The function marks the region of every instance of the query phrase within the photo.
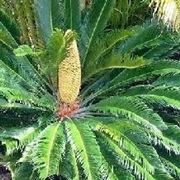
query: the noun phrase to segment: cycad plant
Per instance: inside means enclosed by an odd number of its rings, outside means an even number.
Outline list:
[[[152,20],[139,25],[133,26],[127,21],[124,26],[119,29],[113,29],[110,18],[115,7],[115,0],[93,0],[90,7],[82,9],[78,0],[37,0],[11,1],[1,0],[0,39],[0,142],[1,164],[8,166],[12,173],[12,178],[16,180],[45,179],[52,178],[100,180],[106,179],[110,180],[119,179],[180,179],[180,130],[179,126],[180,112],[180,61],[171,58],[179,49],[180,40],[178,32],[171,33],[163,26]]]

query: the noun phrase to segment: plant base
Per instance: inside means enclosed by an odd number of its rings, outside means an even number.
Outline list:
[[[77,101],[73,102],[75,103],[69,104],[62,102],[59,107],[59,109],[57,113],[57,116],[62,120],[64,120],[66,118],[70,118],[74,116],[78,111],[80,107],[79,102]]]

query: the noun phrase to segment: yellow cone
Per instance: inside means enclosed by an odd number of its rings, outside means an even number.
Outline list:
[[[59,66],[58,79],[58,84],[59,96],[61,101],[69,104],[74,103],[77,98],[79,93],[81,82],[81,67],[79,53],[76,40],[73,40],[69,45],[67,51],[68,51],[67,54],[66,58],[61,62]]]

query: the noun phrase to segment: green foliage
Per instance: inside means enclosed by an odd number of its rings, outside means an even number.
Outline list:
[[[19,148],[22,148],[35,138],[38,133],[38,129],[39,128],[31,126],[33,127],[28,127],[14,128],[16,127],[6,128],[6,130],[1,130],[1,133],[0,138],[2,142],[3,143],[1,144],[6,146],[6,151],[3,153],[7,155],[14,153],[13,152]]]
[[[86,61],[87,56],[88,58],[88,54],[93,45],[93,43],[100,32],[102,32],[105,27],[111,12],[112,11],[115,0],[102,0],[98,1],[96,0],[94,1],[93,2],[92,9],[89,14],[86,15],[85,20],[85,21],[82,26],[83,30],[82,36],[85,36],[83,37],[82,38],[82,43],[86,48],[83,55],[83,65]]]
[[[65,49],[66,43],[65,38],[62,31],[58,30],[55,30],[52,34],[48,41],[47,46],[45,52],[45,53],[42,64],[45,67],[43,68],[45,72],[46,73],[52,77],[55,77],[57,74],[57,68],[59,64],[63,59],[65,55]],[[54,53],[55,52],[57,53]]]
[[[124,28],[128,26],[129,25],[141,24],[145,19],[150,17],[151,16],[150,9],[148,9],[148,5],[149,5],[147,0],[139,1],[140,0],[135,0],[131,2],[127,0],[116,0],[115,8],[114,8],[109,21],[110,21],[112,27],[119,27]],[[146,12],[143,11],[146,9]]]
[[[77,32],[79,31],[81,18],[80,15],[81,15],[80,12],[80,1],[78,0],[64,0],[64,7],[65,11],[64,9],[65,23],[65,27],[68,29],[76,30]]]
[[[143,1],[140,5],[138,1],[133,1],[131,5],[128,1],[102,0],[93,0],[91,5],[81,11],[80,1],[68,0],[34,1],[28,0],[9,3],[5,0],[0,0],[2,4],[0,24],[0,151],[1,163],[6,164],[12,172],[12,176],[14,180],[29,179],[44,180],[48,178],[54,178],[55,175],[68,180],[77,179],[97,180],[101,179],[114,180],[123,179],[127,180],[132,179],[180,179],[180,142],[179,138],[180,134],[179,122],[180,116],[180,62],[172,58],[179,48],[179,33],[172,33],[155,21],[144,21],[147,16],[142,7],[147,7],[148,1]],[[76,33],[82,68],[82,83],[79,97],[80,107],[73,116],[61,118],[57,115],[62,112],[57,94],[57,77],[58,65],[68,54],[67,47]],[[122,12],[118,20],[116,12],[119,8]],[[136,12],[142,18],[137,21]],[[71,32],[66,34],[67,29],[76,30]],[[63,109],[63,113],[68,110]]]
[[[118,29],[111,31],[112,32],[102,34],[99,38],[97,36],[96,41],[93,46],[91,51],[89,51],[89,56],[87,58],[87,64],[92,63],[97,61],[98,59],[99,58],[104,55],[118,43],[126,39],[132,34],[131,30],[118,30]],[[134,31],[134,28],[133,29]]]
[[[52,33],[53,28],[52,25],[51,8],[51,1],[47,0],[34,0],[34,7],[36,12],[38,25],[41,33],[41,35],[44,41],[47,43],[49,38]]]
[[[123,68],[131,69],[139,67],[145,65],[147,62],[141,57],[136,57],[132,58],[128,55],[130,54],[124,55],[122,57],[122,55],[118,53],[114,53],[114,54],[107,55],[107,56],[101,59],[95,63],[91,64],[89,64],[88,69],[84,68],[85,73],[84,74],[84,78],[88,78],[100,72],[108,69]]]
[[[51,0],[51,10],[52,8],[51,15],[52,13],[51,17],[52,17],[53,28],[62,28],[63,30],[64,26],[64,5],[63,1],[65,0]]]
[[[1,23],[6,27],[16,40],[18,40],[20,35],[20,31],[14,19],[13,19],[6,14],[8,13],[5,13],[5,10],[1,9],[0,10]]]
[[[24,154],[25,154],[24,157],[26,160],[26,156],[32,158],[32,162],[36,168],[39,174],[39,179],[44,179],[49,176],[56,174],[59,172],[59,164],[62,158],[61,157],[64,151],[65,143],[63,128],[60,123],[54,123],[43,130],[38,136],[35,142],[26,147]]]
[[[34,56],[38,56],[38,52],[34,52],[28,45],[23,45],[19,46],[16,50],[15,48],[14,52],[17,57],[20,56],[20,57],[23,56],[30,55]]]
[[[76,158],[77,157],[74,150],[72,148],[70,144],[68,142],[66,145],[66,152],[64,154],[63,160],[60,167],[63,177],[67,178],[68,179],[79,179],[80,174],[78,168],[78,164]]]
[[[4,25],[0,22],[0,41],[4,44],[10,47],[11,48],[12,47],[16,47],[17,45],[17,44],[11,35],[9,31],[8,33],[8,31]]]
[[[95,137],[88,124],[82,123],[78,121],[74,122],[72,121],[68,123],[67,122],[68,135],[70,143],[73,149],[78,157],[78,160],[84,170],[84,173],[87,177],[87,179],[100,179],[104,177],[102,176],[107,176],[108,172],[107,173],[108,168],[106,162],[105,162],[103,157],[98,146],[91,146],[97,144]]]

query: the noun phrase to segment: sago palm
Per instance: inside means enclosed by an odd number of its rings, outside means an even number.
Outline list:
[[[158,25],[156,21],[148,21],[141,25],[132,26],[126,22],[126,28],[114,29],[110,19],[116,0],[94,0],[89,8],[82,9],[78,0],[39,0],[9,1],[1,0],[0,39],[0,142],[1,164],[8,166],[12,173],[12,178],[16,180],[44,179],[57,177],[67,179],[86,179],[91,180],[106,179],[110,180],[119,179],[180,179],[180,130],[179,126],[180,112],[180,62],[175,59],[174,55],[179,49],[180,40],[178,32],[171,33],[162,25]]]

